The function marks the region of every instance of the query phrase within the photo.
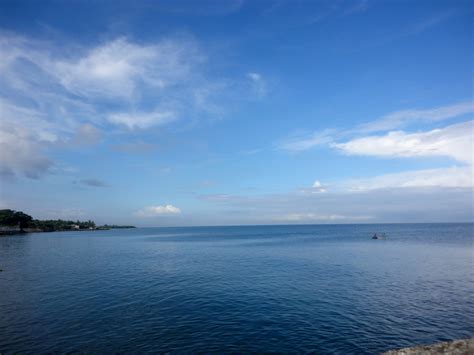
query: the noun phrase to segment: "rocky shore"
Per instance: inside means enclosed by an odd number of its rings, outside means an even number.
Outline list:
[[[393,350],[385,352],[381,355],[413,355],[436,354],[459,355],[474,355],[474,338],[470,338],[472,339],[457,340],[446,342],[438,343],[431,345],[424,345],[401,349],[397,350]]]

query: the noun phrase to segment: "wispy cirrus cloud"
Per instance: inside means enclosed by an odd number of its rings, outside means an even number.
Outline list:
[[[47,156],[47,150],[55,147],[76,146],[98,143],[102,136],[101,127],[112,125],[129,129],[141,129],[171,122],[180,109],[180,102],[188,102],[182,90],[193,90],[208,79],[194,73],[203,58],[193,39],[166,39],[150,45],[133,43],[123,37],[91,47],[72,48],[66,45],[60,52],[56,43],[34,40],[9,33],[0,33],[0,50],[6,54],[0,61],[1,74],[0,81],[0,143],[4,148],[0,157],[1,170],[10,176],[21,175],[36,179],[49,170],[54,163]],[[134,107],[146,107],[146,102],[151,99],[155,104],[163,100],[144,97],[151,87],[158,96],[174,97],[173,111],[156,111],[130,110],[129,105],[133,103]]]
[[[344,9],[342,13],[342,16],[346,16],[365,12],[369,9],[371,5],[369,1],[370,0],[356,0],[351,4]]]
[[[80,96],[93,98],[97,97],[107,97],[130,98],[137,89],[137,79],[144,80],[152,86],[164,86],[164,79],[156,74],[150,78],[145,75],[152,60],[157,59],[156,50],[152,47],[135,45],[122,38],[103,44],[105,45],[94,48],[79,58],[57,60],[44,66],[68,91]]]
[[[99,98],[114,98],[134,100],[139,100],[145,89],[150,88],[157,90],[168,88],[191,78],[192,71],[201,63],[205,61],[204,56],[194,40],[182,38],[178,39],[166,39],[150,44],[140,44],[134,43],[125,38],[118,38],[89,49],[84,49],[79,57],[65,58],[57,58],[48,62],[43,58],[38,62],[42,63],[41,68],[59,81],[67,91],[93,100]]]
[[[194,120],[211,115],[222,115],[225,110],[221,109],[222,103],[240,95],[230,95],[231,87],[244,87],[232,84],[232,80],[214,77],[210,72],[210,59],[195,39],[189,36],[167,37],[147,43],[133,41],[125,37],[120,37],[89,46],[36,40],[5,32],[0,34],[0,69],[2,73],[0,77],[1,122],[0,143],[12,151],[21,152],[11,159],[9,150],[5,150],[0,159],[1,168],[4,173],[11,176],[20,175],[36,178],[49,171],[53,164],[46,151],[58,147],[96,144],[106,139],[111,131],[131,131],[148,130],[186,120]],[[263,86],[259,86],[257,91],[260,95]]]
[[[277,143],[276,145],[277,149],[284,150],[291,152],[298,152],[308,150],[318,146],[326,145],[334,141],[334,136],[338,134],[337,130],[331,129],[326,129],[321,131],[312,133],[310,136],[296,137],[289,138]]]
[[[371,7],[371,2],[367,0],[354,0],[344,1],[322,2],[316,2],[314,7],[310,9],[306,6],[305,2],[285,0],[279,0],[271,2],[264,2],[265,7],[262,10],[263,18],[279,18],[278,25],[280,26],[293,28],[299,26],[311,26],[323,21],[329,20],[333,18],[351,16],[366,12]]]
[[[421,20],[417,23],[408,28],[404,33],[406,35],[414,35],[422,32],[438,25],[449,19],[457,13],[453,10],[434,14]]]
[[[412,124],[420,122],[422,123],[437,122],[453,118],[466,114],[474,112],[474,103],[471,101],[466,101],[430,109],[411,109],[394,112],[386,115],[377,120],[366,123],[356,128],[356,130],[363,133],[367,133],[379,131],[384,131],[403,128]]]
[[[184,97],[187,91],[192,92],[209,81],[204,75],[202,66],[206,61],[205,56],[195,40],[188,38],[175,38],[165,39],[149,44],[137,44],[125,38],[119,38],[90,47],[74,48],[74,52],[66,46],[59,56],[57,48],[58,44],[47,42],[41,42],[19,36],[3,34],[0,38],[1,53],[10,53],[0,64],[4,73],[2,81],[2,96],[18,105],[22,101],[20,96],[35,93],[36,105],[31,107],[44,114],[49,106],[58,107],[61,111],[54,115],[48,111],[48,116],[68,115],[70,119],[75,117],[73,110],[80,106],[84,109],[81,115],[94,113],[100,117],[109,114],[130,112],[130,103],[137,107],[146,107],[146,102],[151,99],[156,107],[159,103],[175,101],[188,102],[190,97]]]

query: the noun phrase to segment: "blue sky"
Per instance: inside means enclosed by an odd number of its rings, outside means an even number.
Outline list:
[[[472,24],[474,7],[472,1],[118,1],[0,1],[0,207],[18,209],[40,218],[94,219],[98,223],[131,223],[141,226],[315,223],[348,223],[473,221],[473,57]]]

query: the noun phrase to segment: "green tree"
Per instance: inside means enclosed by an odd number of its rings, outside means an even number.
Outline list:
[[[21,229],[22,229],[28,226],[31,222],[33,220],[32,217],[22,212],[9,209],[4,209],[0,210],[0,225],[10,226],[14,226],[19,225]]]

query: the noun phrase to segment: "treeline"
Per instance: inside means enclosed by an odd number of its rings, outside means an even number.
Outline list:
[[[34,219],[30,216],[20,211],[16,211],[9,209],[2,209],[0,212],[0,226],[7,227],[18,228],[22,231],[29,231],[33,232],[38,231],[48,232],[57,231],[82,230],[92,230],[101,229],[99,230],[118,228],[136,228],[133,226],[128,226],[106,225],[97,227],[94,221],[90,220],[86,221],[81,221],[63,220],[59,219],[55,220],[42,220]]]
[[[38,229],[45,232],[54,231],[80,230],[83,229],[96,229],[96,223],[90,220],[88,221],[79,221],[63,220],[59,219],[57,220],[33,220],[29,224],[27,228]]]

